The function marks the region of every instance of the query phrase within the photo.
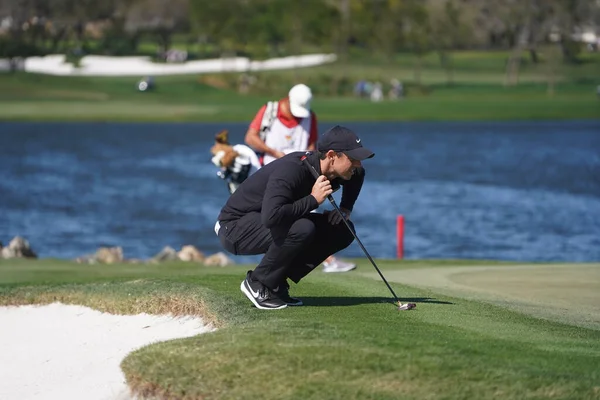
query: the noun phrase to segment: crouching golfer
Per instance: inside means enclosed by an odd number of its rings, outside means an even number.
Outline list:
[[[234,255],[248,255],[265,254],[260,263],[253,271],[249,271],[241,286],[241,290],[257,308],[267,310],[284,308],[290,305],[302,305],[302,301],[289,296],[288,278],[297,283],[330,255],[348,247],[354,239],[336,210],[323,213],[312,213],[339,185],[343,187],[340,209],[348,219],[362,187],[365,173],[360,162],[375,155],[372,151],[362,146],[362,141],[353,131],[337,125],[320,136],[315,153],[293,152],[265,166],[245,180],[230,197],[218,216],[215,231],[225,249]],[[320,176],[316,181],[310,168],[314,168]]]

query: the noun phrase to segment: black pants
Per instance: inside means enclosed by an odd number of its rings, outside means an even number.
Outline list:
[[[251,278],[259,281],[268,287],[275,288],[287,278],[297,283],[319,265],[329,256],[349,246],[355,238],[343,222],[332,226],[327,220],[327,215],[319,213],[311,213],[288,226],[267,229],[261,224],[260,212],[246,214],[240,219],[222,224],[218,235],[222,245],[229,252],[236,255],[251,255],[264,254],[264,257],[252,273]],[[348,221],[352,228],[353,224]]]

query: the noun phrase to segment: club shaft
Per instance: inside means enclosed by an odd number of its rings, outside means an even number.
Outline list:
[[[400,302],[397,296],[380,270],[360,240],[357,235],[348,222],[342,212],[339,208],[334,199],[330,194],[327,198],[333,206],[341,216],[343,221],[349,230],[352,234],[362,250],[378,273],[381,278],[386,285],[393,296],[396,302]]]
[[[354,230],[350,225],[346,219],[346,218],[336,203],[332,195],[326,196],[336,211],[338,212],[349,231],[350,231],[362,250],[378,273],[381,278],[388,288],[397,303],[400,302],[397,296],[372,258],[358,237]],[[311,172],[316,179],[318,179],[319,175],[312,165],[311,165],[305,157],[303,160],[308,165]]]

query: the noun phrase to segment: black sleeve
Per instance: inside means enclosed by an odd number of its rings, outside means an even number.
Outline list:
[[[342,197],[341,196],[340,208],[344,208],[350,211],[352,211],[355,203],[359,195],[364,181],[365,173],[365,169],[362,167],[359,168],[358,167],[350,180],[341,182],[343,186]]]
[[[297,193],[301,190],[302,182],[304,178],[302,169],[298,168],[295,169],[287,167],[273,172],[269,178],[262,202],[261,221],[265,227],[270,228],[276,226],[292,223],[318,207],[318,202],[310,193],[306,196],[297,199]]]

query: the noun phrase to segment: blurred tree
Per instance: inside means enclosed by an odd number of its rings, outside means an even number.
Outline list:
[[[148,33],[157,40],[160,55],[164,56],[171,47],[173,34],[177,32],[185,32],[188,27],[188,0],[138,0],[126,11],[125,26],[125,31],[132,33],[141,32]]]
[[[407,47],[416,57],[414,76],[415,83],[421,87],[422,58],[433,48],[431,28],[428,10],[422,2],[418,0],[406,0],[405,6],[403,12],[406,21],[405,28],[405,35]]]
[[[47,3],[41,0],[21,0],[23,1],[0,0],[0,8],[1,12],[0,17],[4,23],[6,32],[0,38],[0,57],[9,59],[11,70],[14,71],[19,63],[19,59],[32,56],[43,55],[46,51],[43,43],[46,32],[45,26],[46,22],[45,16],[48,12],[49,7]]]
[[[323,0],[309,0],[290,2],[286,0],[280,0],[284,5],[278,15],[282,16],[274,22],[282,32],[282,37],[284,41],[286,55],[299,55],[303,53],[305,46],[320,48],[324,51],[329,51],[335,39],[334,37],[338,31],[336,27],[340,26],[339,15],[338,9],[334,6]]]
[[[510,85],[517,84],[522,51],[527,49],[534,63],[539,62],[537,46],[542,42],[547,42],[553,29],[557,29],[560,33],[560,42],[564,59],[568,62],[577,62],[583,44],[574,40],[573,35],[578,29],[582,29],[589,21],[589,16],[593,14],[594,0],[514,0],[511,13],[507,18],[513,23],[512,27],[515,37],[512,51],[507,64],[505,84]],[[549,89],[549,93],[553,93],[553,86]],[[551,50],[547,54],[554,54]]]
[[[508,86],[516,85],[518,81],[522,52],[528,45],[532,36],[532,22],[536,13],[536,0],[503,0],[509,2],[508,7],[510,11],[504,14],[505,19],[504,21],[510,32],[510,41],[512,49],[507,62],[504,84]]]
[[[141,34],[140,30],[126,29],[126,19],[122,16],[114,16],[108,26],[103,29],[102,35],[95,50],[97,52],[103,54],[115,56],[122,56],[136,54]]]
[[[560,34],[560,44],[564,61],[571,63],[579,63],[578,59],[583,47],[583,43],[575,38],[576,34],[580,33],[586,28],[590,29],[596,25],[596,33],[600,33],[598,30],[598,22],[600,11],[600,3],[596,0],[554,0],[556,7],[556,22],[559,28]]]
[[[346,67],[348,59],[350,36],[351,19],[352,17],[350,0],[337,0],[330,3],[336,9],[339,16],[340,17],[335,19],[337,29],[333,30],[333,37],[331,38],[334,44],[334,47],[341,65],[335,76],[331,81],[330,90],[329,89],[330,94],[335,95],[340,93],[342,85],[347,79],[347,72]]]
[[[259,57],[264,58],[272,56],[280,56],[285,48],[286,42],[292,43],[294,33],[301,33],[301,23],[300,18],[289,18],[288,15],[292,15],[300,11],[302,4],[297,2],[289,2],[282,0],[255,0],[252,4],[248,20],[243,24],[238,24],[238,29],[245,29],[247,32],[240,32],[245,39],[245,45],[255,48],[255,54]]]
[[[295,19],[296,14],[301,22],[298,26],[302,32],[302,43],[307,44],[313,47],[318,47],[322,48],[326,51],[331,51],[338,29],[342,22],[339,8],[334,4],[328,1],[318,0],[307,0],[300,2],[294,2],[296,9],[293,13],[287,15],[287,18]],[[350,8],[347,23],[351,24],[352,11]],[[347,36],[347,42],[351,42],[351,38]],[[346,35],[351,35],[351,32],[346,32]]]
[[[429,51],[437,51],[446,72],[448,83],[452,81],[452,50],[468,47],[511,49],[505,68],[506,85],[516,85],[524,51],[528,51],[531,62],[545,62],[537,47],[547,43],[550,32],[558,36],[562,57],[568,62],[579,62],[583,45],[573,35],[585,29],[596,29],[600,23],[600,4],[595,0],[261,0],[0,0],[0,20],[4,20],[4,33],[0,33],[0,51],[15,57],[52,52],[72,52],[74,48],[89,52],[98,51],[94,46],[98,37],[104,52],[125,54],[136,51],[137,40],[144,31],[152,35],[163,50],[171,48],[174,33],[187,33],[190,27],[206,53],[215,54],[245,54],[260,58],[301,53],[307,48],[336,52],[340,60],[339,80],[345,80],[344,66],[351,52],[358,49],[357,54],[382,55],[392,63],[400,51],[411,51],[415,56],[415,81],[420,82],[422,58]],[[332,91],[338,91],[336,79],[332,83]]]
[[[383,54],[388,61],[393,62],[396,54],[401,49],[404,42],[405,29],[408,25],[405,16],[406,8],[405,3],[401,0],[386,0],[372,2],[369,8],[371,13],[370,22],[370,32],[366,37],[366,42],[370,48]]]
[[[0,18],[7,17],[10,21],[10,26],[5,37],[11,44],[11,56],[16,57],[26,57],[34,54],[41,54],[59,52],[69,53],[75,50],[80,53],[82,49],[86,47],[86,31],[90,24],[105,21],[109,21],[123,9],[128,7],[134,0],[107,0],[100,2],[92,0],[0,0]]]
[[[221,53],[234,53],[238,50],[251,39],[248,35],[250,33],[249,26],[252,18],[255,14],[250,0],[222,0],[218,1],[210,0],[190,0],[190,11],[191,25],[194,32],[198,35],[204,36],[207,42],[215,44],[219,49]]]
[[[462,22],[461,17],[462,11],[453,0],[447,0],[443,2],[435,1],[429,6],[431,21],[433,47],[437,50],[441,64],[446,72],[448,85],[453,83],[453,69],[452,50],[465,46],[471,33],[471,28]]]

